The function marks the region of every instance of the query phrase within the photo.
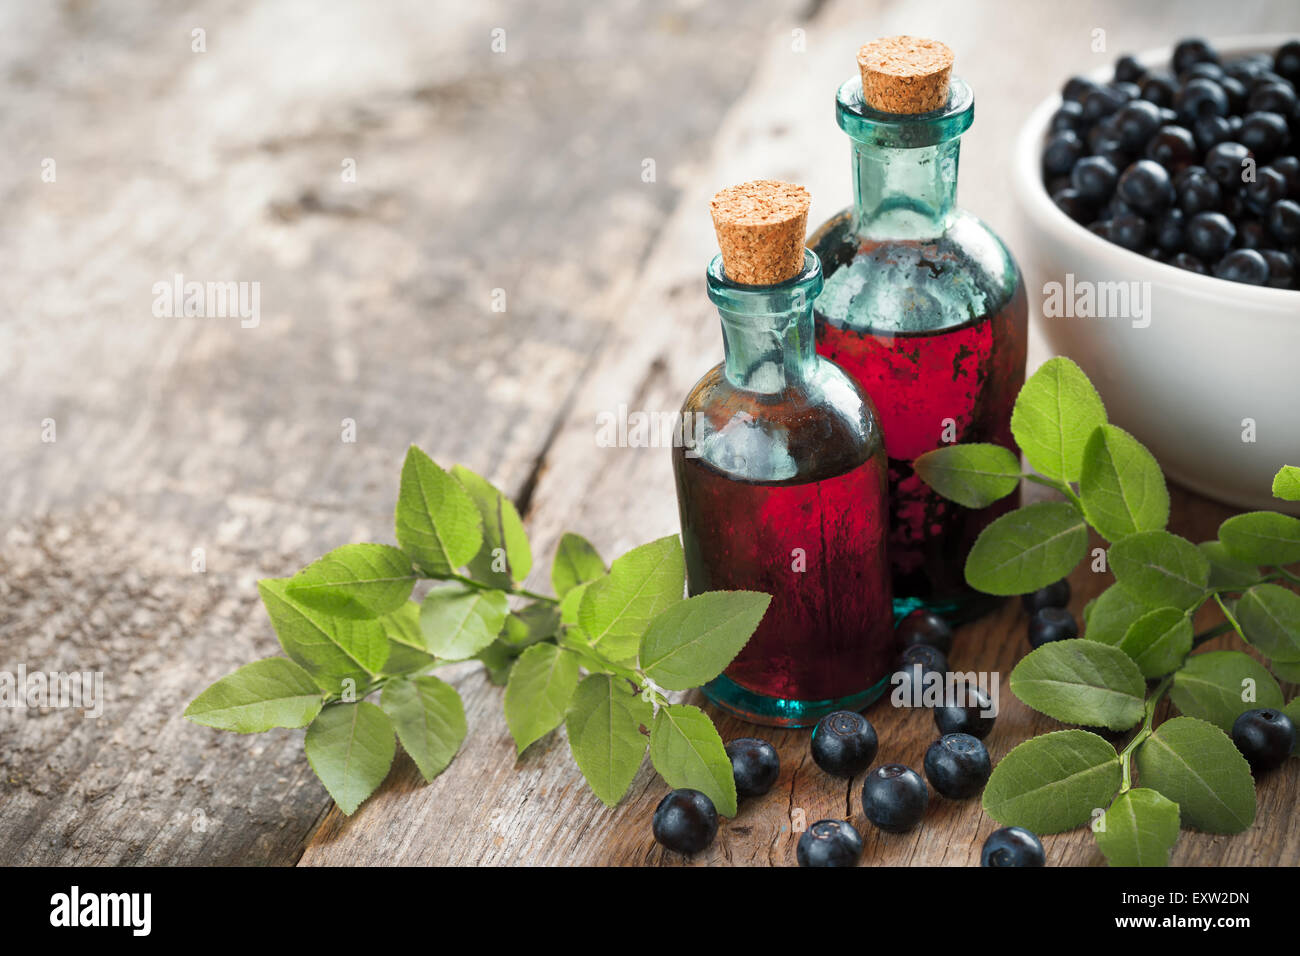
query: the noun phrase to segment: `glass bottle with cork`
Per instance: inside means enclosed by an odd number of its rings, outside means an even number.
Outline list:
[[[690,594],[721,588],[769,592],[774,597],[757,631],[723,675],[705,687],[706,696],[725,709],[758,723],[807,727],[832,710],[865,707],[883,691],[895,654],[886,541],[886,466],[882,436],[871,404],[843,370],[816,354],[812,304],[822,287],[821,263],[804,245],[809,195],[801,186],[760,180],[721,190],[710,205],[721,252],[707,270],[707,290],[721,317],[725,358],[694,386],[682,407],[683,419],[696,422],[693,446],[672,449]]]

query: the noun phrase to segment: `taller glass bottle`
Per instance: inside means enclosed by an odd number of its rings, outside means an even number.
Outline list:
[[[1010,414],[1025,374],[1027,326],[1026,298],[1020,272],[1007,247],[987,225],[956,205],[959,138],[974,120],[971,88],[949,73],[951,50],[936,42],[898,36],[866,45],[858,55],[863,74],[843,83],[837,94],[837,120],[853,145],[854,204],[817,229],[807,243],[822,260],[826,283],[815,304],[818,352],[840,364],[868,393],[879,414],[888,457],[891,524],[889,545],[896,616],[923,605],[960,622],[988,607],[987,600],[964,585],[964,559],[980,530],[1017,503],[1015,494],[983,510],[970,511],[938,497],[916,476],[911,463],[923,453],[951,442],[993,442],[1015,448],[1010,429]],[[927,81],[933,98],[923,100]]]
[[[716,589],[750,589],[773,595],[760,627],[723,675],[704,688],[713,702],[756,723],[806,727],[833,710],[866,707],[883,689],[895,655],[886,542],[886,478],[883,440],[871,405],[844,371],[816,354],[812,302],[823,286],[818,257],[803,248],[808,195],[800,189],[803,213],[799,220],[764,224],[786,228],[785,248],[797,264],[793,276],[770,284],[744,284],[773,274],[750,268],[768,252],[751,244],[727,261],[726,222],[714,211],[725,255],[715,257],[707,273],[708,295],[719,309],[726,357],[694,386],[682,406],[683,420],[694,423],[694,446],[672,449],[690,594]],[[781,184],[753,183],[740,187],[761,196]]]

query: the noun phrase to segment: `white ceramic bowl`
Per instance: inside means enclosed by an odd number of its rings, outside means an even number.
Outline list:
[[[1300,464],[1300,291],[1256,287],[1195,274],[1144,257],[1098,237],[1057,209],[1044,187],[1040,172],[1041,151],[1050,118],[1062,100],[1054,94],[1032,111],[1018,138],[1013,183],[1025,218],[1028,242],[1015,252],[1023,268],[1034,319],[1055,353],[1068,355],[1086,371],[1104,399],[1111,421],[1133,433],[1154,453],[1168,476],[1199,493],[1242,507],[1300,511],[1270,495],[1272,478],[1282,464]],[[1078,304],[1079,290],[1116,292],[1102,283],[1128,282],[1130,292],[1149,290],[1146,326],[1132,315],[1106,318],[1061,314],[1048,294],[1058,282],[1064,292],[1072,275]],[[1222,54],[1242,54],[1274,49],[1290,37],[1254,36],[1210,42]],[[1163,66],[1170,61],[1169,47],[1138,56],[1143,65]],[[1091,75],[1093,79],[1109,81],[1113,64]]]

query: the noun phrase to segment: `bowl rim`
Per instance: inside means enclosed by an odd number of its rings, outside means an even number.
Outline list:
[[[1203,275],[1152,259],[1098,236],[1060,210],[1051,199],[1042,180],[1039,156],[1048,121],[1064,99],[1058,90],[1036,104],[1022,126],[1015,146],[1014,189],[1026,213],[1066,241],[1079,244],[1097,253],[1128,257],[1135,274],[1144,272],[1161,281],[1177,281],[1190,291],[1220,297],[1230,295],[1244,305],[1252,304],[1271,309],[1281,307],[1300,307],[1300,290],[1280,289],[1235,282],[1210,275]],[[1296,36],[1290,34],[1254,34],[1206,40],[1217,52],[1235,54],[1270,52]],[[1147,67],[1167,63],[1172,58],[1173,44],[1133,54],[1136,60]],[[1100,82],[1108,81],[1114,67],[1113,62],[1081,75]]]

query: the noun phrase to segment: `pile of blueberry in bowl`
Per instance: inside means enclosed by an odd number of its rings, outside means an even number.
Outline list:
[[[1172,60],[1165,68],[1145,67],[1130,55],[1118,59],[1111,82],[1075,76],[1064,85],[1061,105],[1051,117],[1040,160],[1044,184],[1057,208],[1098,236],[1141,255],[1189,271],[1231,281],[1282,289],[1300,290],[1300,40],[1289,40],[1272,51],[1223,57],[1205,40],[1185,39],[1173,47]]]

